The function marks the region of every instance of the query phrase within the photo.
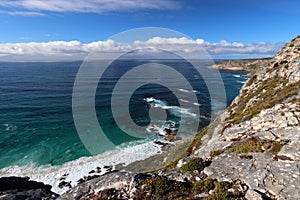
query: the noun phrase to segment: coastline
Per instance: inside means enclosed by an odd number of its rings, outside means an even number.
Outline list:
[[[33,181],[43,182],[45,184],[52,186],[51,192],[52,191],[58,194],[62,194],[80,183],[103,175],[111,172],[121,170],[137,172],[148,172],[157,170],[163,168],[170,163],[171,163],[187,149],[195,136],[190,136],[188,137],[179,139],[169,143],[166,141],[161,142],[164,144],[157,144],[154,140],[139,144],[130,145],[126,148],[118,147],[114,150],[105,152],[96,156],[82,157],[65,163],[61,165],[38,165],[34,163],[22,166],[14,165],[0,169],[0,177],[14,176],[21,177],[28,177]],[[240,77],[238,74],[234,77]]]
[[[38,166],[32,163],[24,166],[18,166],[16,165],[7,167],[0,169],[0,177],[8,177],[12,176],[23,177],[28,177],[33,181],[41,182],[52,186],[51,191],[60,195],[81,183],[115,171],[123,170],[128,171],[135,171],[136,166],[140,170],[142,164],[144,167],[144,171],[148,171],[152,169],[152,167],[161,167],[151,162],[145,166],[145,161],[150,161],[157,160],[158,157],[163,158],[158,161],[172,162],[182,151],[179,152],[172,155],[170,149],[175,149],[175,150],[183,144],[189,145],[193,137],[190,137],[170,142],[158,140],[152,141],[130,146],[124,148],[118,147],[114,150],[108,151],[95,156],[83,157],[70,161],[59,166],[44,165]],[[169,156],[168,160],[165,159]],[[162,162],[161,164],[166,164]]]
[[[219,62],[217,62],[213,65],[209,68],[221,70],[236,71],[250,71],[248,72],[258,71],[268,65],[272,58],[260,58],[258,59],[249,59],[231,60],[227,60]]]
[[[16,176],[21,177],[29,177],[31,180],[41,182],[52,186],[51,192],[52,191],[58,194],[62,194],[79,183],[83,181],[91,179],[119,169],[134,162],[146,159],[154,155],[160,154],[162,151],[161,145],[150,142],[139,144],[123,148],[118,147],[114,150],[106,152],[95,156],[83,157],[63,164],[59,166],[52,166],[48,165],[38,166],[32,163],[24,166],[11,166],[1,169],[0,170],[0,177]]]

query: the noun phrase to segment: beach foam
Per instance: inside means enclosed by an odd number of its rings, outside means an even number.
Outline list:
[[[4,168],[0,170],[0,177],[13,176],[18,176],[22,177],[27,176],[32,180],[42,182],[48,184],[52,186],[52,191],[59,194],[66,192],[70,188],[66,187],[60,188],[58,186],[61,181],[70,182],[72,187],[76,185],[78,180],[88,176],[97,175],[102,175],[108,172],[108,168],[104,166],[112,166],[112,170],[114,170],[116,165],[121,164],[125,166],[131,163],[139,160],[143,160],[147,158],[160,153],[161,151],[161,146],[152,142],[148,142],[135,145],[131,144],[131,142],[124,149],[124,145],[116,148],[115,150],[106,152],[92,157],[82,157],[76,160],[68,162],[60,166],[38,166],[34,164],[30,164],[25,166],[12,166]],[[90,174],[91,170],[97,171],[97,168],[100,169],[98,173],[97,172]]]

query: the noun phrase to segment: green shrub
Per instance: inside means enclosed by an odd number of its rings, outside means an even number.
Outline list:
[[[260,152],[265,152],[265,151],[272,154],[277,155],[280,151],[283,146],[289,142],[289,140],[277,141],[261,139],[256,137],[253,137],[246,140],[237,142],[232,144],[229,148],[227,148],[226,152],[231,153],[241,153]],[[240,155],[240,158],[245,159],[252,159],[252,155]]]
[[[217,156],[223,153],[223,151],[221,150],[213,150],[215,151],[211,151],[210,154],[211,157]]]
[[[146,179],[143,183],[143,190],[152,192],[150,193],[157,196],[162,196],[170,192],[172,188],[170,184],[167,179],[163,177],[157,176],[158,177],[150,178]]]
[[[187,197],[190,193],[190,189],[191,187],[190,183],[182,182],[177,181],[176,183],[175,181],[174,187],[175,191],[179,192],[181,195],[186,195]]]
[[[206,126],[197,133],[194,138],[190,146],[186,149],[184,153],[183,153],[174,161],[165,167],[165,170],[167,170],[175,168],[177,165],[178,161],[182,159],[183,158],[190,156],[196,149],[200,148],[201,144],[201,140],[203,136],[207,134],[208,130],[208,126]]]
[[[209,161],[205,161],[201,158],[195,157],[197,158],[193,158],[187,162],[187,163],[182,166],[182,168],[181,168],[183,173],[187,172],[191,172],[195,170],[196,170],[200,172],[206,167],[210,165],[211,162]]]
[[[262,147],[265,142],[264,140],[257,138],[253,137],[245,141],[233,144],[231,147],[229,147],[227,151],[230,153],[234,152],[235,153],[241,153],[258,152],[263,152],[263,151]]]
[[[206,200],[232,200],[236,199],[234,195],[232,193],[228,192],[228,189],[232,188],[232,184],[228,182],[214,182],[215,189],[214,190],[213,194],[207,197]]]
[[[193,183],[193,191],[200,193],[205,192],[209,192],[209,191],[214,189],[215,187],[215,182],[217,182],[217,180],[216,179],[212,179],[208,178],[208,179],[197,181]]]

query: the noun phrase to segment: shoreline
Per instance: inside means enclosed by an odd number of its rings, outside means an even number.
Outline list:
[[[62,194],[71,188],[84,181],[100,176],[128,165],[136,161],[140,161],[162,152],[161,146],[152,141],[123,148],[117,148],[114,150],[108,151],[95,156],[83,157],[65,163],[59,166],[44,165],[38,166],[32,163],[24,166],[20,166],[16,165],[7,167],[0,169],[0,177],[7,177],[11,176],[24,177],[29,177],[31,180],[41,182],[52,186],[51,192],[52,191],[58,194]]]
[[[155,140],[122,148],[118,147],[114,150],[108,151],[95,156],[83,157],[70,161],[58,166],[45,165],[39,166],[33,163],[27,165],[21,166],[16,165],[10,166],[0,169],[0,177],[9,177],[13,176],[20,177],[28,177],[33,181],[41,182],[52,186],[51,191],[60,195],[81,183],[101,176],[114,171],[123,170],[132,170],[132,167],[154,157],[167,155],[170,151],[170,149],[174,148],[179,145],[186,142],[189,137],[171,142],[166,142],[168,141],[161,142],[161,140]],[[148,168],[152,166],[145,166]]]

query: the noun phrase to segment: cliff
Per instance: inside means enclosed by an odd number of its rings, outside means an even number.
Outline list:
[[[219,62],[218,62],[210,67],[212,68],[215,69],[223,70],[240,71],[258,71],[267,66],[272,59],[273,58],[263,58],[259,59],[251,59],[233,60],[227,60]]]
[[[77,199],[87,199],[91,198],[98,199],[114,198],[123,199],[187,199],[286,199],[300,199],[300,88],[300,35],[282,48],[272,59],[258,60],[251,62],[257,64],[251,76],[229,108],[224,111],[217,119],[197,134],[192,142],[183,154],[163,168],[147,173],[140,173],[127,170],[112,173],[81,184],[60,197],[60,199],[67,199],[71,197]],[[147,166],[152,161],[148,159],[139,166]],[[240,61],[238,65],[243,65],[244,61]]]

